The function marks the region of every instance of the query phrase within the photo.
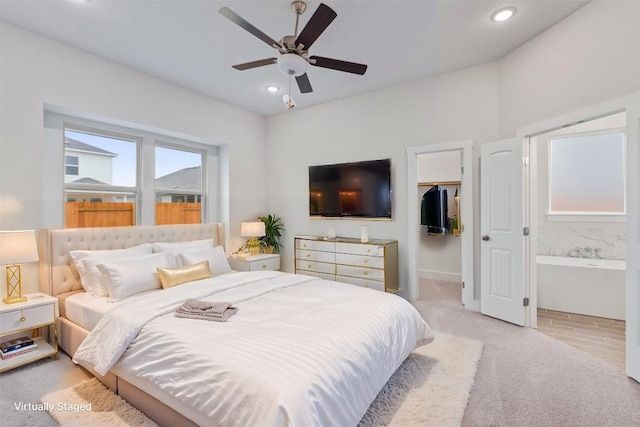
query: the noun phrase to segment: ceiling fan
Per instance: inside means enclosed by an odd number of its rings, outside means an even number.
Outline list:
[[[299,17],[306,11],[306,2],[297,0],[291,3],[291,8],[296,15],[294,35],[285,36],[278,42],[271,38],[227,7],[222,8],[218,11],[224,16],[261,40],[279,51],[280,56],[239,64],[232,66],[236,70],[246,70],[267,65],[276,64],[281,72],[287,75],[295,77],[301,93],[308,93],[313,91],[306,71],[308,64],[324,68],[362,75],[367,71],[367,65],[318,56],[308,56],[308,50],[317,39],[337,16],[336,12],[323,3],[320,4],[306,25],[298,35]]]

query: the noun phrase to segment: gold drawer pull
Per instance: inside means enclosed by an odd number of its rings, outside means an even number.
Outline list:
[[[366,265],[368,262],[368,260],[366,259],[363,261]]]
[[[302,245],[304,246],[302,247],[306,248],[307,247],[306,243]]]
[[[308,268],[311,268],[311,265],[309,263]]]
[[[363,274],[366,276],[368,275],[368,272],[366,271],[365,270]]]
[[[263,264],[262,267],[264,269],[266,269],[267,265],[268,264]]]
[[[21,313],[21,317],[19,318],[20,322],[22,322],[26,321],[26,318],[22,312]]]
[[[310,256],[310,254],[306,254],[306,257],[309,258]]]
[[[371,248],[370,247],[367,251],[367,252],[371,252]]]

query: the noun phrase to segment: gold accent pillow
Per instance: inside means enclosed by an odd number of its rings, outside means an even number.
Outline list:
[[[192,265],[176,268],[157,268],[159,279],[163,289],[165,289],[188,282],[213,277],[207,260],[199,263]]]

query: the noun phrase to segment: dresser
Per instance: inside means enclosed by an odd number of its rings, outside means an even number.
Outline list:
[[[318,236],[295,236],[295,273],[304,274],[383,291],[395,293],[398,289],[398,242],[394,240],[371,240],[364,244],[358,239],[337,237],[332,239]]]

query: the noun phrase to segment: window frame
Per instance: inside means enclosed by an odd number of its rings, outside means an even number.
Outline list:
[[[58,207],[60,213],[58,226],[65,227],[65,207],[68,189],[74,190],[105,191],[104,186],[65,183],[65,156],[64,143],[66,130],[77,131],[137,141],[136,162],[136,187],[109,186],[109,190],[122,191],[135,197],[135,225],[155,225],[155,151],[156,143],[163,147],[202,153],[202,191],[196,193],[201,196],[201,222],[204,223],[216,220],[218,197],[218,187],[221,183],[219,175],[221,165],[220,146],[203,142],[199,138],[168,132],[156,132],[140,128],[127,127],[104,121],[98,121],[62,112],[55,111],[56,108],[45,109],[45,130],[55,132],[50,140],[57,143],[56,151],[60,166],[52,167],[51,171],[56,171],[55,187],[59,189],[61,198]]]
[[[612,128],[555,135],[549,137],[547,159],[548,164],[547,173],[548,186],[547,199],[547,208],[546,217],[549,222],[625,222],[627,209],[627,180],[626,167],[627,137],[625,128],[620,127],[618,128]],[[605,135],[608,134],[622,134],[622,177],[623,211],[619,212],[597,211],[555,211],[551,210],[552,189],[552,140],[590,136]]]
[[[79,176],[79,156],[67,155],[65,153],[65,162],[64,166],[65,170],[64,173],[65,175],[74,176]],[[69,167],[71,167],[76,168],[76,172],[75,174],[67,172]],[[70,159],[75,159],[75,164],[69,162]]]
[[[182,189],[178,194],[188,196],[186,195],[200,196],[201,222],[205,223],[208,217],[207,212],[207,181],[207,147],[193,142],[183,141],[181,143],[171,142],[164,138],[154,140],[154,185],[153,192],[154,202],[158,196],[172,194],[177,193],[165,190],[158,191],[155,186],[155,148],[162,148],[189,152],[199,154],[201,162],[202,186],[200,190],[196,190]],[[155,210],[155,202],[154,207]]]

